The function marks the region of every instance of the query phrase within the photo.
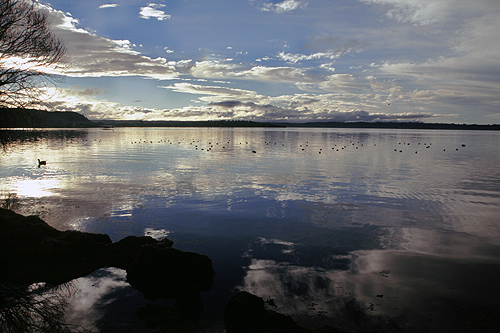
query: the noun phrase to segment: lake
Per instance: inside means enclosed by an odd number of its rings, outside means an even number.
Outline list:
[[[291,316],[304,326],[314,328],[329,324],[348,331],[394,330],[409,331],[495,331],[500,323],[500,215],[500,132],[490,131],[270,128],[116,128],[110,129],[46,130],[23,132],[3,131],[0,158],[0,197],[2,205],[24,215],[38,215],[56,229],[108,233],[115,242],[129,235],[149,235],[156,238],[166,237],[174,241],[174,247],[207,255],[212,259],[216,275],[212,291],[201,293],[206,306],[202,319],[205,331],[223,331],[222,313],[228,298],[238,290],[245,290],[272,302],[274,310]],[[141,293],[127,285],[124,271],[108,267],[74,281],[76,291],[69,300],[67,321],[85,328],[106,332],[141,323],[132,314],[146,303]],[[48,162],[38,167],[38,158]]]

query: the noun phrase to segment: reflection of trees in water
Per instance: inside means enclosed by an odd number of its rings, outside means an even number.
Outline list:
[[[17,194],[18,193],[9,193],[7,197],[4,200],[0,201],[0,207],[6,209],[15,211],[19,206],[19,198]]]
[[[11,210],[19,214],[27,216],[38,216],[41,218],[45,218],[52,210],[51,200],[47,200],[47,198],[31,198],[21,197],[15,192],[8,192],[4,198],[0,192],[0,208]]]
[[[65,313],[68,303],[67,301],[73,290],[71,283],[64,284],[56,287],[50,286],[44,283],[38,283],[30,285],[0,285],[0,331],[5,333],[10,332],[80,332],[85,331],[78,327],[69,326],[64,323]]]
[[[7,155],[15,150],[33,146],[45,140],[50,140],[55,142],[60,141],[80,140],[87,136],[88,132],[84,130],[0,130],[0,154]]]

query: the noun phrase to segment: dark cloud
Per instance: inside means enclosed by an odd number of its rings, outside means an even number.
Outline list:
[[[290,102],[290,107],[295,108],[295,107],[299,107],[305,104],[310,104],[318,102],[322,101],[321,100],[317,98],[306,98],[299,101],[294,101]]]
[[[328,110],[318,111],[305,106],[301,106],[297,103],[290,103],[288,107],[284,107],[270,104],[259,104],[252,102],[246,102],[231,100],[230,101],[214,102],[208,105],[213,107],[233,110],[234,114],[244,118],[267,121],[324,121],[347,122],[362,122],[399,121],[415,121],[435,117],[437,115],[426,113],[401,113],[397,114],[379,113],[372,113],[362,110],[343,111],[335,110]],[[218,113],[220,111],[216,110],[214,112]],[[244,113],[236,111],[245,111]]]
[[[233,108],[242,105],[243,103],[239,101],[224,101],[220,102],[213,102],[208,104],[211,106],[217,106],[225,108]]]
[[[411,113],[397,114],[375,113],[370,113],[366,111],[360,110],[355,110],[353,111],[341,111],[325,112],[321,114],[317,114],[316,120],[332,121],[341,122],[370,122],[391,121],[395,122],[400,121],[414,121],[422,119],[435,117],[435,115],[426,113]]]
[[[103,93],[103,91],[102,89],[94,88],[86,88],[82,90],[80,90],[76,93],[81,96],[94,96],[99,95]]]
[[[85,116],[85,117],[92,118],[101,114],[99,111],[94,111],[93,109],[93,105],[89,104],[80,103],[73,106],[69,106],[65,104],[61,104],[54,107],[55,111],[68,111],[77,112]]]

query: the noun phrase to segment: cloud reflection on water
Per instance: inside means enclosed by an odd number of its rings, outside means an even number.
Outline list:
[[[45,180],[53,179],[54,183],[43,187],[45,208],[33,212],[39,192],[15,190],[24,186],[14,176],[5,180],[9,186],[1,192],[15,191],[21,202],[29,202],[29,213],[38,213],[51,224],[61,229],[83,224],[66,222],[72,220],[87,221],[86,216],[111,221],[116,217],[132,217],[133,210],[144,206],[145,201],[154,196],[165,199],[164,207],[173,209],[185,199],[194,198],[200,202],[225,202],[224,211],[234,211],[238,199],[251,197],[280,202],[285,205],[279,213],[269,209],[268,217],[285,215],[291,203],[302,204],[305,211],[310,211],[312,221],[335,219],[335,211],[339,206],[355,224],[364,219],[376,224],[380,221],[368,218],[373,213],[383,221],[388,217],[394,220],[401,218],[409,223],[418,223],[423,220],[435,226],[438,221],[433,216],[454,215],[450,227],[461,217],[460,225],[468,225],[477,215],[469,217],[471,204],[480,197],[483,202],[481,217],[490,209],[484,220],[489,219],[498,211],[498,188],[485,185],[480,188],[463,187],[464,181],[477,185],[472,179],[492,168],[482,161],[481,168],[472,168],[455,152],[440,157],[441,148],[456,145],[453,137],[434,135],[432,150],[423,148],[418,142],[427,143],[430,132],[423,131],[414,133],[376,131],[368,133],[362,131],[346,133],[330,130],[324,132],[290,129],[242,129],[238,130],[218,129],[118,129],[114,131],[87,130],[78,137],[62,136],[57,145],[51,144],[33,147],[23,152],[22,159],[35,161],[38,155],[49,155],[48,167],[40,171]],[[403,156],[391,148],[412,140],[411,151]],[[480,147],[469,142],[466,154]],[[209,148],[211,152],[195,150],[195,146]],[[250,154],[251,149],[256,149],[258,154]],[[421,154],[414,154],[414,150],[421,149]],[[15,162],[16,156],[6,156]],[[323,149],[323,155],[318,154],[318,149]],[[357,218],[349,214],[361,215]]]
[[[310,267],[295,264],[282,258],[271,260],[273,250],[255,252],[251,250],[244,254],[251,257],[251,262],[245,269],[245,275],[240,289],[248,291],[267,300],[272,300],[277,307],[272,310],[292,315],[300,321],[307,317],[311,326],[311,314],[317,327],[327,324],[338,325],[339,316],[345,320],[345,313],[354,310],[369,316],[370,320],[389,322],[396,320],[402,329],[437,332],[452,329],[459,331],[491,329],[500,306],[496,297],[500,295],[500,259],[491,253],[500,253],[500,243],[494,250],[480,238],[463,234],[447,234],[437,231],[407,230],[405,250],[358,250],[336,258],[349,260],[349,266],[344,269],[327,269],[316,266]],[[287,253],[301,245],[261,238],[252,246],[256,248],[272,244]],[[456,239],[468,248],[457,254],[457,244],[449,245]],[[359,328],[360,323],[353,317],[348,325]],[[425,247],[437,245],[441,244],[439,249]],[[408,233],[414,235],[411,240]]]
[[[112,296],[114,292],[126,288],[132,288],[126,281],[126,271],[116,268],[105,268],[97,271],[91,275],[73,280],[72,285],[75,291],[68,300],[68,308],[66,312],[66,321],[68,324],[83,328],[91,331],[98,330],[98,321],[103,318],[105,314],[104,308],[114,302],[115,300]]]
[[[144,236],[148,236],[153,238],[157,240],[161,240],[167,237],[173,232],[164,229],[160,229],[146,228],[144,231]]]
[[[131,287],[126,278],[127,274],[126,270],[113,267],[107,267],[98,270],[84,277],[78,278],[71,281],[72,292],[68,298],[65,318],[65,322],[69,327],[90,332],[120,332],[124,331],[143,332],[153,332],[137,317],[136,312],[151,301],[146,300],[141,292]],[[170,232],[163,229],[156,230],[151,228],[146,228],[145,235],[158,239],[166,238]],[[162,300],[157,302],[162,304]]]
[[[46,144],[29,146],[2,156],[2,165],[9,165],[0,171],[3,198],[14,198],[18,212],[40,215],[55,228],[109,233],[114,241],[129,235],[170,236],[187,250],[211,248],[215,265],[226,264],[239,272],[242,267],[234,267],[241,250],[250,262],[245,268],[242,287],[263,297],[273,297],[277,305],[286,311],[310,312],[323,318],[355,303],[358,311],[395,316],[414,312],[447,314],[450,303],[457,301],[459,310],[466,311],[466,302],[484,303],[488,296],[500,294],[489,277],[496,277],[498,269],[500,225],[499,178],[500,153],[494,139],[498,134],[431,131],[412,132],[375,130],[355,131],[327,129],[121,129],[105,131],[95,129],[75,138],[71,136]],[[15,182],[45,176],[57,179],[46,196],[16,190]],[[33,162],[41,155],[49,156],[47,168],[38,169]],[[471,285],[461,284],[450,275],[464,276]],[[468,141],[466,149],[455,150],[464,140]],[[221,277],[233,282],[240,277]],[[424,148],[430,137],[432,148]],[[232,250],[220,254],[225,245]],[[225,274],[237,274],[223,267]]]

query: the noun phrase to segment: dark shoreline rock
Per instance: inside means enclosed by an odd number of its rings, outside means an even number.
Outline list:
[[[25,217],[12,211],[0,208],[0,286],[18,286],[25,291],[28,284],[43,282],[53,286],[61,285],[76,278],[87,275],[100,268],[113,266],[127,270],[127,280],[135,288],[143,292],[147,299],[176,299],[175,307],[150,304],[143,307],[137,314],[149,327],[161,332],[181,331],[186,332],[197,332],[199,327],[198,322],[204,307],[200,292],[211,290],[215,274],[211,259],[203,255],[172,248],[173,242],[167,239],[158,241],[150,237],[129,236],[117,242],[113,243],[108,235],[73,231],[60,231],[50,226],[38,217],[34,216]],[[312,332],[297,324],[291,317],[265,309],[263,299],[247,292],[240,292],[230,297],[224,312],[224,324],[227,332]],[[2,301],[2,293],[0,292],[0,310],[8,304]],[[339,332],[336,330],[325,329],[320,332]]]
[[[40,282],[45,282],[52,285],[58,285],[88,274],[102,267],[106,267],[109,249],[112,242],[108,235],[86,233],[74,231],[60,231],[50,226],[36,216],[30,216],[26,217],[5,209],[0,209],[0,283],[13,283],[26,284]]]
[[[149,299],[166,298],[175,298],[181,295],[187,287],[194,286],[200,291],[207,291],[211,289],[215,273],[210,259],[205,256],[172,248],[173,242],[167,239],[159,241],[147,236],[129,236],[117,242],[113,243],[108,235],[73,231],[60,231],[50,226],[36,216],[22,216],[12,211],[0,208],[0,283],[26,284],[44,282],[53,285],[58,285],[89,274],[100,268],[107,267],[126,268],[131,285],[145,294]]]
[[[133,261],[138,253],[141,247],[148,244],[153,244],[159,242],[148,236],[128,236],[112,244],[109,254],[109,266],[125,269],[126,270],[130,265]],[[173,246],[173,241],[164,238],[161,242],[170,246]]]
[[[204,308],[200,292],[211,290],[215,274],[211,259],[206,256],[191,252],[187,252],[172,248],[173,244],[172,240],[164,239],[159,241],[147,236],[129,236],[117,242],[113,243],[108,235],[73,231],[60,231],[50,226],[36,216],[22,216],[12,211],[0,208],[0,315],[4,309],[10,313],[8,299],[14,299],[3,286],[15,287],[26,292],[28,285],[41,282],[47,283],[47,287],[61,285],[72,280],[89,274],[100,268],[113,266],[127,270],[127,281],[135,288],[141,291],[147,299],[176,299],[176,307],[166,307],[145,306],[138,315],[144,319],[148,325],[158,325],[163,329],[170,327],[174,324],[174,328],[191,330],[195,327]],[[167,318],[161,319],[167,314]]]

